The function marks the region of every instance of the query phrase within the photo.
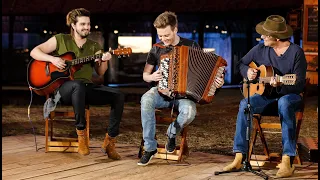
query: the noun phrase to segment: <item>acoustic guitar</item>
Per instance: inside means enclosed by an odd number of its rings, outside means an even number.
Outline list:
[[[272,88],[270,84],[271,79],[274,75],[276,77],[276,81],[277,83],[281,83],[284,85],[295,85],[296,81],[296,74],[285,74],[284,76],[280,76],[274,73],[273,67],[271,66],[260,65],[259,67],[252,61],[249,65],[249,67],[253,68],[258,70],[258,74],[257,76],[256,83],[249,83],[250,86],[249,91],[249,96],[251,96],[255,94],[259,94],[261,95],[266,94],[271,92]],[[247,84],[245,79],[243,85],[243,94],[246,99],[248,96],[248,82]]]
[[[88,56],[80,58],[76,58],[74,52],[66,52],[64,55],[57,56],[65,60],[66,65],[67,65],[64,69],[60,69],[55,66],[50,62],[41,61],[33,59],[29,62],[27,69],[27,80],[30,88],[37,94],[41,96],[48,95],[52,93],[62,84],[66,81],[74,79],[74,73],[81,69],[82,65],[91,61],[102,58],[103,53]],[[120,56],[127,55],[131,54],[132,52],[131,48],[117,48],[119,49],[108,51],[112,54]]]

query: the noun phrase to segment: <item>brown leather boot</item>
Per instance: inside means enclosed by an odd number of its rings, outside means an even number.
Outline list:
[[[106,136],[103,144],[101,148],[101,151],[105,153],[106,154],[108,154],[108,156],[110,159],[117,160],[121,159],[121,157],[116,151],[115,147],[116,139],[109,136],[107,132],[106,135]]]
[[[87,134],[86,130],[75,130],[77,131],[78,139],[78,145],[79,143],[78,149],[78,153],[82,155],[86,155],[90,154],[88,143],[88,140],[86,134]]]

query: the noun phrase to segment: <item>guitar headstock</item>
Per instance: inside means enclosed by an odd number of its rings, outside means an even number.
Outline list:
[[[296,81],[296,74],[285,74],[285,75],[280,77],[280,82],[284,84],[285,85],[295,85]]]
[[[132,49],[130,48],[118,48],[114,50],[112,50],[112,53],[119,56],[123,56],[132,54]]]

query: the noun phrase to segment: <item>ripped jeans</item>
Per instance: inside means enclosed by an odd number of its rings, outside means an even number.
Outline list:
[[[155,139],[156,126],[155,111],[156,108],[170,108],[174,105],[178,109],[179,113],[177,119],[168,126],[167,135],[171,138],[175,138],[176,134],[180,133],[181,129],[189,124],[194,120],[196,113],[196,104],[192,101],[188,99],[179,99],[168,101],[163,98],[158,92],[157,87],[153,87],[143,95],[141,99],[141,116],[143,132],[144,146],[145,151],[149,151],[148,152],[156,150],[157,146],[157,142]]]

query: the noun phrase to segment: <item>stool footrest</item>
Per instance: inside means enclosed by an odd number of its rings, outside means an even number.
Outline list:
[[[73,146],[78,147],[78,142],[74,142],[60,141],[49,141],[48,144],[48,146],[52,147],[53,146],[67,147],[71,147]]]
[[[178,155],[168,154],[158,153],[153,156],[156,158],[165,159],[169,160],[173,160],[177,161],[179,158],[179,156]]]
[[[78,150],[78,147],[47,147],[47,151],[52,152],[76,152],[77,154]]]

